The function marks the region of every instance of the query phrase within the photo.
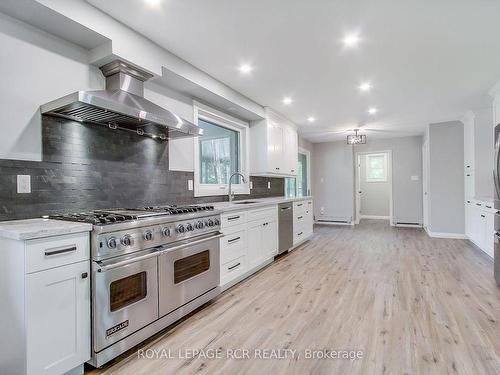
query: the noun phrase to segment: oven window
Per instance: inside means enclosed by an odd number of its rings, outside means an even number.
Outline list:
[[[191,278],[210,269],[210,265],[209,250],[207,250],[178,260],[174,261],[174,283],[176,284]]]
[[[142,273],[135,274],[119,280],[113,281],[110,285],[110,308],[111,312],[121,309],[146,297],[147,293],[147,276],[146,272],[140,272]]]

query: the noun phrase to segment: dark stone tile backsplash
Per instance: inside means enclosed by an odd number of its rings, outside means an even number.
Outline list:
[[[171,203],[201,203],[227,200],[226,196],[195,198],[193,192],[187,190],[187,181],[193,178],[193,173],[172,171],[168,170],[168,142],[160,143],[154,140],[118,130],[111,130],[95,125],[88,125],[44,116],[42,122],[43,162],[8,160],[0,159],[0,220],[31,218],[54,213],[82,211],[101,208],[130,207]],[[277,178],[252,177],[253,187],[249,196],[237,196],[237,199],[257,198],[284,195],[284,180]],[[16,178],[17,174],[30,174],[32,181],[32,194],[16,194]],[[267,188],[267,181],[271,181],[271,189]]]

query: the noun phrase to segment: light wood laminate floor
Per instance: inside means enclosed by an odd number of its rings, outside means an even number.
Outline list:
[[[96,373],[115,374],[293,374],[500,374],[500,288],[494,283],[492,260],[464,240],[431,239],[421,229],[391,228],[385,221],[362,221],[359,226],[316,226],[313,239],[255,275],[224,293],[212,303],[188,317],[174,327],[146,343],[141,349],[154,349],[165,355],[170,348],[171,357],[190,349],[218,350],[225,354],[227,349],[248,348],[250,357],[255,355],[254,349],[268,350],[277,349],[297,350],[299,358],[277,359],[164,359],[140,359],[134,351]],[[332,359],[313,360],[304,358],[306,349],[329,350],[363,350],[363,358],[358,360]]]

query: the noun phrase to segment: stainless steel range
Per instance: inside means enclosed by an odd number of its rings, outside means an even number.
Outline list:
[[[102,210],[85,213],[50,216],[54,219],[90,222],[95,225],[91,237],[92,283],[92,332],[93,354],[90,364],[99,367],[213,298],[219,294],[219,262],[220,212],[214,210],[212,206],[157,206],[134,209]]]

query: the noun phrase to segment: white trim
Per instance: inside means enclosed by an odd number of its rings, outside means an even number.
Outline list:
[[[249,151],[250,147],[249,136],[249,124],[230,115],[224,113],[199,102],[193,100],[194,122],[197,125],[200,118],[205,120],[238,132],[240,133],[240,147],[241,151],[240,158],[240,166],[241,172],[245,177],[246,183],[233,185],[233,190],[236,195],[250,193],[249,184]],[[200,184],[199,157],[199,142],[198,137],[194,137],[194,197],[206,196],[227,195],[229,186],[226,184]]]
[[[403,224],[395,223],[394,225],[395,227],[408,228],[423,228],[423,226],[419,224]]]
[[[368,215],[360,215],[359,218],[362,219],[367,219],[384,220],[390,220],[390,216],[386,216]]]
[[[360,205],[361,207],[360,196],[359,192],[360,190],[360,156],[370,154],[387,154],[387,174],[389,185],[389,193],[390,213],[389,220],[391,226],[394,226],[393,217],[394,219],[393,206],[393,163],[392,150],[383,150],[381,151],[376,151],[356,152],[355,155],[355,181],[354,185],[356,190],[354,191],[355,197],[355,219],[353,220],[355,224],[359,224],[361,218]]]
[[[425,228],[426,233],[427,231],[428,236],[433,238],[452,239],[462,239],[467,240],[468,238],[465,234],[453,233],[433,232]]]
[[[348,223],[336,222],[315,221],[314,222],[315,225],[320,225],[337,226],[352,226],[356,223],[352,222]]]

